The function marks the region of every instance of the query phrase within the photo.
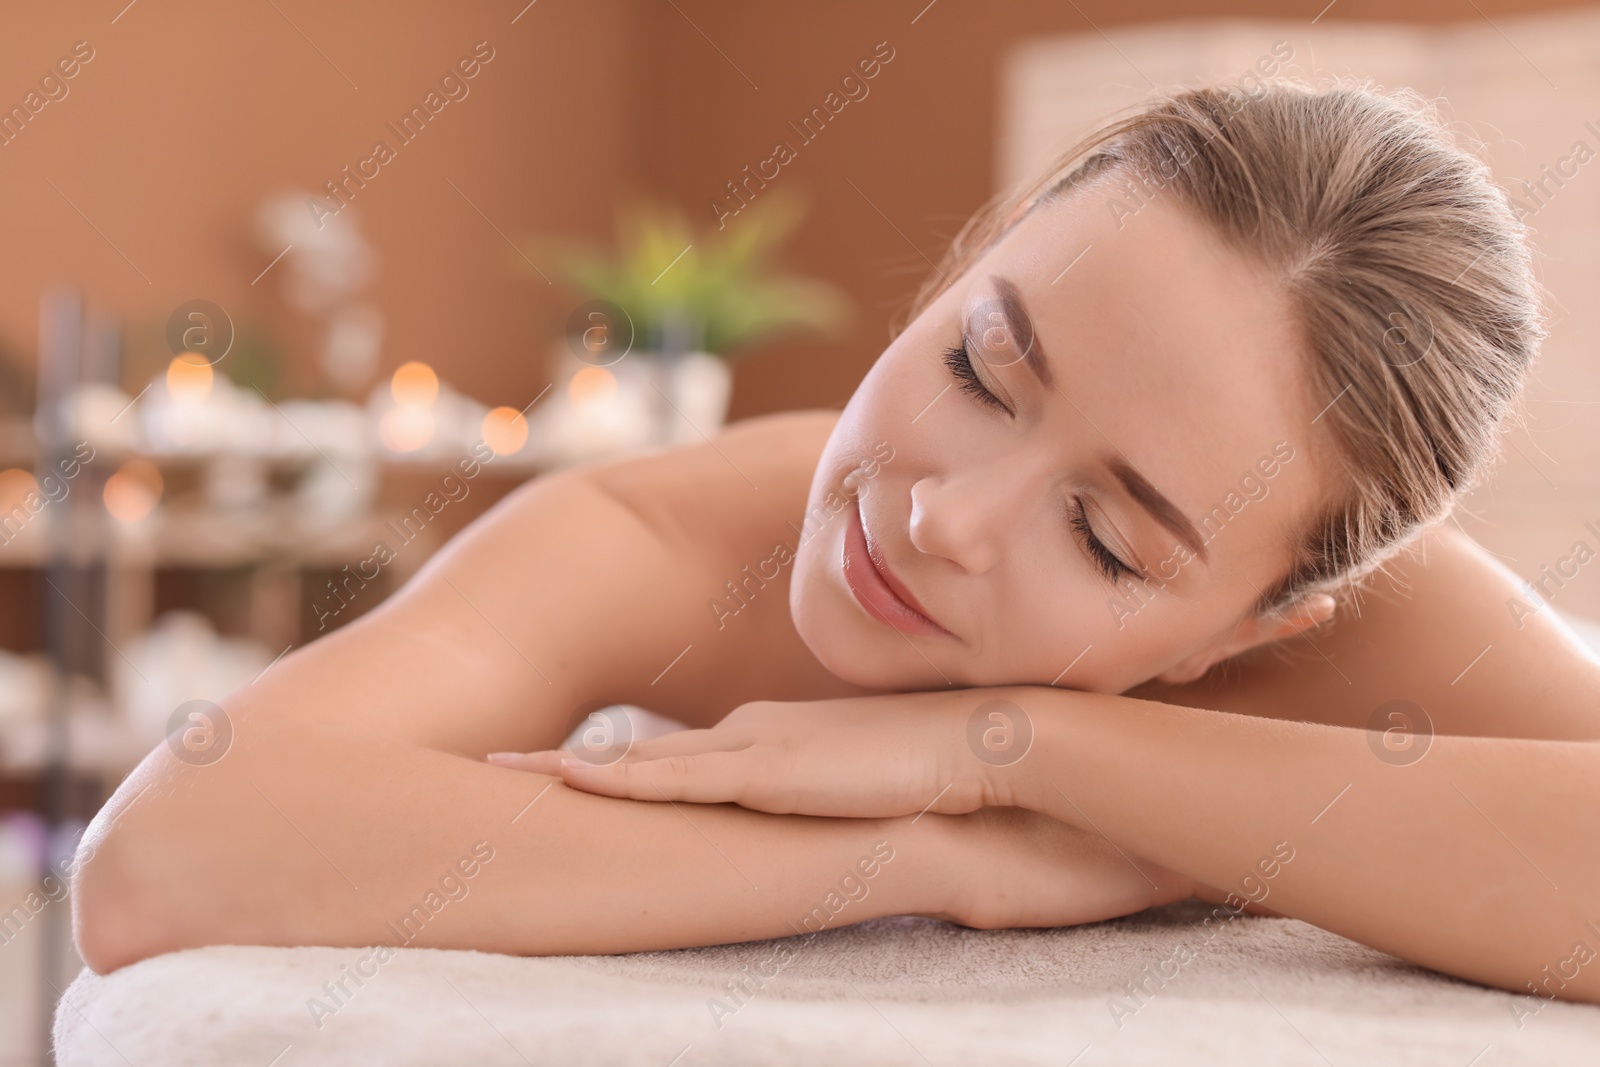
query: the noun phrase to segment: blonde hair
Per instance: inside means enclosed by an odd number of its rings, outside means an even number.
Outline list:
[[[1325,406],[1317,418],[1334,454],[1322,457],[1340,476],[1324,504],[1295,531],[1289,572],[1260,596],[1255,611],[1274,612],[1315,591],[1342,598],[1425,527],[1448,516],[1456,501],[1488,471],[1498,454],[1499,425],[1515,401],[1545,333],[1525,230],[1481,159],[1456,143],[1432,106],[1410,91],[1388,93],[1348,82],[1320,89],[1285,80],[1241,86],[1217,85],[1161,95],[1070,148],[1034,181],[990,204],[965,225],[913,304],[913,317],[1035,207],[1070,194],[1103,177],[1139,181],[1150,196],[1170,192],[1280,281],[1296,312],[1308,354],[1306,384]]]

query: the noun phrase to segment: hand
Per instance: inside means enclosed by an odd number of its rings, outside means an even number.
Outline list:
[[[950,903],[949,911],[933,916],[980,929],[1067,926],[1113,918],[1196,895],[1197,884],[1191,878],[1120,850],[1100,834],[1079,829],[1041,813],[1014,807],[986,807],[969,814],[939,818],[950,845],[942,871],[951,882],[943,891]]]
[[[758,811],[844,817],[894,817],[927,811],[958,815],[997,802],[988,773],[995,762],[979,755],[1010,725],[1004,708],[1026,719],[1014,703],[993,711],[1000,690],[957,690],[802,702],[752,702],[738,707],[712,729],[690,730],[632,744],[619,759],[611,749],[581,759],[566,750],[491,755],[491,761],[506,767],[561,776],[568,786],[604,795],[641,800],[679,800],[702,803],[732,802]]]

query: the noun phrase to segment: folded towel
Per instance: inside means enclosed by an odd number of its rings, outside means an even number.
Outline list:
[[[1108,922],[1063,929],[976,931],[933,920],[891,917],[813,935],[695,949],[610,956],[524,958],[478,952],[401,948],[383,963],[369,949],[212,947],[158,956],[103,977],[83,971],[64,996],[54,1021],[55,1061],[63,1067],[154,1065],[537,1064],[677,1067],[820,1064],[1171,1065],[1406,1063],[1490,1067],[1600,1062],[1600,1007],[1522,997],[1434,974],[1297,920],[1239,915],[1198,928],[1213,908],[1191,901]]]

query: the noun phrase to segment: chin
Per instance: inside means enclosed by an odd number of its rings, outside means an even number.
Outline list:
[[[897,663],[894,649],[886,649],[883,636],[870,631],[878,626],[856,608],[841,578],[834,585],[828,560],[838,557],[840,534],[834,533],[801,546],[790,587],[790,617],[801,640],[827,672],[848,683],[872,689],[907,690],[922,687],[923,680],[906,676],[907,666]]]
[[[845,616],[835,602],[827,582],[828,537],[822,536],[800,546],[790,584],[790,606],[791,620],[800,638],[820,664],[831,674],[852,684],[872,686],[873,682],[862,677],[863,662],[858,650],[860,646],[856,621]]]
[[[860,643],[852,641],[849,629],[821,617],[826,614],[817,612],[808,607],[792,612],[794,624],[799,635],[816,659],[830,674],[850,684],[872,688],[892,688],[881,679],[874,676],[860,655]]]

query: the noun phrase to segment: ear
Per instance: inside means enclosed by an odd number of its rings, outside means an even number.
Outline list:
[[[1300,600],[1285,611],[1246,616],[1233,629],[1192,653],[1157,676],[1157,680],[1166,684],[1184,684],[1198,680],[1217,663],[1254,647],[1289,638],[1318,626],[1335,614],[1336,602],[1328,594],[1313,594]]]

